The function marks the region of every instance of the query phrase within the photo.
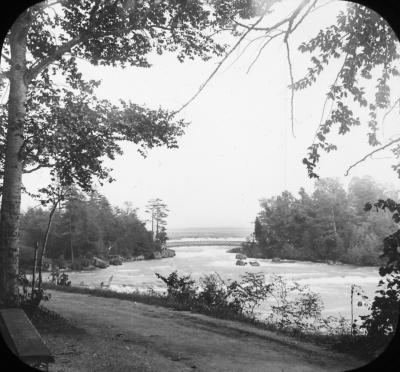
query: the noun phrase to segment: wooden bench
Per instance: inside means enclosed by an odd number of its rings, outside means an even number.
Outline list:
[[[3,339],[8,347],[20,360],[29,365],[36,368],[48,370],[48,363],[54,363],[54,358],[38,332],[22,309],[18,308],[0,309],[0,329]]]

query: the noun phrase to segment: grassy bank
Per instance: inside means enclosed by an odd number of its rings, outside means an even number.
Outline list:
[[[67,335],[76,336],[84,334],[83,330],[55,312],[47,309],[43,306],[35,307],[31,307],[23,307],[26,313],[36,328],[42,333],[62,334]]]
[[[364,335],[336,334],[324,334],[317,332],[303,332],[302,329],[294,327],[283,327],[278,324],[267,321],[259,320],[242,313],[240,314],[228,311],[216,311],[212,309],[207,309],[188,303],[183,303],[174,297],[153,292],[147,292],[145,293],[137,291],[129,293],[123,293],[117,292],[107,289],[91,289],[83,287],[62,287],[49,283],[45,283],[45,288],[49,290],[63,291],[73,293],[87,294],[93,296],[108,298],[113,298],[142,303],[150,305],[170,308],[176,310],[182,310],[205,314],[214,317],[224,319],[237,321],[261,329],[269,330],[296,338],[300,340],[308,341],[327,348],[361,358],[367,360],[371,360],[371,355],[376,356],[380,354],[390,340],[388,339],[377,341],[371,339]],[[55,320],[57,324],[57,317],[51,315]]]
[[[149,305],[162,306],[172,308],[176,308],[176,302],[171,298],[158,294],[155,292],[142,292],[136,291],[127,293],[123,293],[114,291],[104,288],[103,289],[97,288],[92,288],[73,286],[59,286],[55,284],[48,282],[44,282],[42,285],[45,290],[58,290],[66,292],[75,293],[86,294],[99,297],[111,298],[115,298],[125,300],[144,303]]]

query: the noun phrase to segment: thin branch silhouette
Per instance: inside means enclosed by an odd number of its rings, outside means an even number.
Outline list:
[[[374,154],[385,149],[389,147],[395,143],[400,142],[400,137],[397,138],[391,141],[385,145],[367,154],[361,159],[350,166],[348,168],[345,174],[345,176],[348,176],[351,169],[363,162],[369,157],[370,157]]]
[[[232,53],[241,43],[244,39],[253,29],[256,26],[260,23],[265,16],[267,11],[265,11],[253,25],[253,26],[248,29],[240,38],[236,43],[231,49],[218,64],[217,66],[202,85],[200,87],[196,93],[179,109],[176,111],[171,114],[175,115],[180,112],[190,104],[203,90],[219,70],[223,64],[229,57]]]
[[[286,37],[285,41],[287,56],[287,61],[288,63],[290,76],[291,82],[290,89],[291,87],[291,128],[293,137],[295,137],[294,128],[294,83],[293,72],[290,54],[290,49],[288,40]]]

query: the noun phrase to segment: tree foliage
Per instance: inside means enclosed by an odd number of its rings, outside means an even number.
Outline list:
[[[112,255],[120,255],[124,257],[133,257],[143,255],[147,258],[151,257],[153,252],[158,249],[158,245],[153,241],[151,232],[147,231],[145,224],[138,217],[135,209],[124,209],[112,207],[107,199],[94,190],[88,197],[74,189],[67,194],[60,207],[56,210],[53,218],[52,229],[48,238],[46,257],[58,262],[71,261],[75,268],[90,265],[90,258],[97,256],[106,258]],[[42,208],[30,208],[22,215],[21,228],[21,258],[20,262],[23,267],[29,267],[32,261],[34,244],[38,243],[42,247],[49,218],[49,211]]]
[[[159,198],[148,200],[148,204],[146,206],[146,213],[148,213],[150,217],[148,221],[151,223],[152,233],[155,240],[159,243],[162,248],[165,248],[165,245],[168,238],[167,236],[166,229],[167,222],[166,219],[168,215],[169,209],[167,208],[167,204],[163,202],[163,200]]]
[[[380,274],[383,276],[387,274],[400,273],[400,230],[398,230],[393,233],[387,236],[383,240],[383,249],[382,256],[385,257],[386,261],[385,265],[380,268]],[[370,202],[365,204],[365,210],[370,211],[374,206],[377,212],[381,210],[385,211],[388,210],[391,215],[393,220],[396,224],[400,224],[400,204],[395,201],[391,199],[377,199],[379,200],[372,205]]]
[[[385,278],[380,281],[378,290],[376,291],[376,295],[372,304],[370,313],[360,317],[363,321],[361,328],[364,328],[368,334],[378,346],[382,346],[382,339],[395,333],[399,323],[400,288],[400,282],[399,277],[396,273],[392,273],[385,276]]]
[[[36,5],[27,10],[26,76],[25,81],[29,83],[26,101],[26,114],[24,126],[24,140],[19,155],[25,172],[30,173],[42,167],[50,167],[53,175],[57,173],[61,183],[76,183],[87,191],[93,178],[112,180],[109,170],[102,165],[102,157],[107,156],[112,159],[121,152],[120,141],[130,141],[140,145],[139,152],[144,156],[146,148],[164,145],[170,148],[177,147],[177,137],[183,134],[183,127],[187,124],[182,120],[174,120],[172,112],[162,109],[149,109],[130,102],[121,102],[118,107],[105,100],[97,99],[93,90],[101,83],[97,81],[85,81],[79,69],[78,59],[84,59],[94,65],[150,67],[149,54],[154,53],[175,52],[180,61],[197,57],[207,60],[213,55],[222,53],[225,47],[211,37],[217,25],[210,12],[202,3],[173,1],[114,1],[93,0],[81,1],[69,0],[58,2],[47,1]],[[11,49],[10,38],[6,37],[3,47],[3,66],[2,83],[10,77]],[[8,121],[8,103],[1,106],[1,119],[4,124]],[[4,148],[6,140],[5,125],[0,133],[0,144]],[[1,151],[0,164],[4,166],[5,151]],[[61,76],[65,87],[58,85]]]
[[[321,120],[318,127],[313,144],[308,149],[308,155],[303,161],[306,166],[310,177],[318,177],[315,170],[320,157],[320,150],[328,152],[338,149],[336,145],[328,140],[330,133],[336,128],[338,134],[343,135],[350,131],[352,127],[364,124],[369,127],[368,142],[372,147],[382,145],[378,137],[379,123],[379,113],[383,110],[389,110],[392,104],[399,104],[398,98],[393,101],[390,88],[390,82],[399,75],[399,40],[389,24],[378,14],[369,8],[359,4],[349,4],[346,11],[338,13],[336,24],[319,31],[315,37],[308,41],[301,44],[298,49],[303,53],[311,53],[311,64],[305,76],[294,83],[292,88],[296,90],[302,90],[315,83],[328,64],[335,60],[340,61],[340,67],[335,78],[328,90]],[[364,112],[368,113],[369,118],[365,124],[355,112],[354,103]],[[329,101],[330,109],[325,112]],[[393,152],[399,152],[397,146]],[[398,166],[394,164],[394,169],[398,170]],[[372,93],[370,87],[376,88]]]
[[[310,196],[304,189],[300,189],[299,194],[297,198],[287,191],[278,196],[265,199],[261,201],[261,211],[257,218],[258,222],[256,226],[258,231],[255,235],[258,245],[253,249],[247,248],[250,254],[257,254],[268,258],[278,257],[291,259],[340,261],[349,263],[365,265],[379,265],[385,262],[380,259],[381,249],[380,242],[387,235],[396,230],[396,224],[388,213],[382,212],[378,214],[366,214],[363,208],[366,202],[374,199],[363,199],[378,196],[383,197],[391,193],[378,184],[370,177],[352,179],[348,193],[336,179],[322,179],[317,181],[313,192]]]
[[[24,144],[20,151],[20,155],[24,166],[24,173],[31,173],[41,168],[49,168],[53,181],[57,180],[61,185],[76,185],[88,192],[97,178],[101,182],[113,180],[109,168],[104,166],[104,158],[114,159],[116,155],[122,154],[121,143],[126,140],[139,145],[138,151],[145,157],[146,149],[164,145],[170,148],[177,147],[177,137],[182,136],[185,123],[182,119],[175,122],[170,122],[168,111],[162,109],[154,110],[148,109],[129,102],[121,101],[119,106],[112,104],[108,101],[99,99],[94,95],[94,88],[99,84],[89,81],[86,91],[58,88],[38,82],[38,87],[28,93]],[[7,121],[7,105],[2,105],[2,120]]]

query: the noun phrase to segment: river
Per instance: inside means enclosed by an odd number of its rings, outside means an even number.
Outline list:
[[[181,274],[191,274],[193,278],[197,279],[203,275],[217,272],[224,279],[238,279],[246,272],[262,272],[267,276],[274,274],[280,275],[289,280],[293,280],[304,285],[309,285],[310,289],[320,294],[324,304],[323,314],[337,316],[341,315],[350,318],[350,292],[352,283],[362,287],[366,295],[372,300],[380,278],[377,267],[360,267],[349,265],[329,265],[324,263],[302,262],[288,262],[282,261],[277,263],[267,259],[257,259],[261,266],[236,266],[235,254],[226,252],[231,246],[212,245],[208,246],[185,246],[174,247],[177,256],[171,258],[156,260],[125,262],[120,266],[110,266],[105,269],[98,269],[91,271],[69,272],[69,278],[74,286],[82,285],[92,287],[99,287],[101,282],[105,284],[111,283],[109,288],[116,291],[132,291],[136,289],[142,290],[152,288],[157,291],[165,290],[165,284],[154,276],[156,272],[164,276],[176,270]],[[365,308],[357,306],[358,298],[355,299],[354,316],[365,314]]]

